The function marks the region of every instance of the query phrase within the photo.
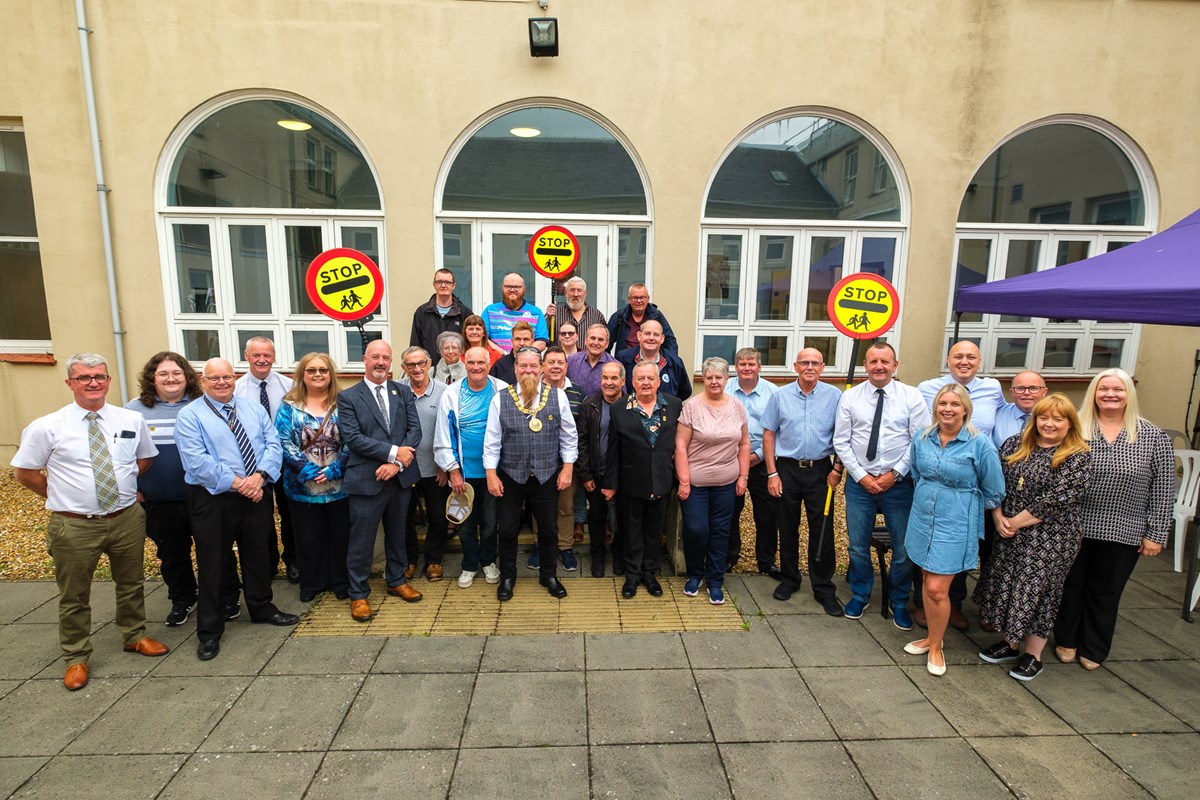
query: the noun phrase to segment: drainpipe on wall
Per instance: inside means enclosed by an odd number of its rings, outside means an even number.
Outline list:
[[[91,31],[87,26],[83,0],[75,0],[77,24],[86,103],[97,187],[105,263],[109,293],[116,358],[116,371],[123,405],[129,398],[126,376],[124,345],[124,332],[121,325],[112,241],[112,234],[107,201],[108,188],[105,184],[93,80],[90,63],[90,52],[88,38]]]

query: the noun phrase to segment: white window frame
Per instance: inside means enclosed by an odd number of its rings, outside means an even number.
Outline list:
[[[0,339],[0,352],[19,354],[50,354],[53,350],[53,343],[51,339]],[[0,235],[0,241],[9,243],[30,244],[37,246],[40,265],[42,255],[39,236],[12,236]],[[25,132],[23,125],[5,123],[0,126],[1,131],[20,133],[24,136]],[[42,268],[43,302],[46,303],[45,272]]]

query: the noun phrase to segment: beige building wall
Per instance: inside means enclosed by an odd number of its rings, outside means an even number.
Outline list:
[[[653,217],[653,283],[686,288],[663,300],[690,364],[697,310],[692,297],[700,263],[700,222],[706,186],[723,152],[758,120],[784,109],[835,109],[865,122],[895,151],[910,199],[901,349],[902,379],[913,383],[939,370],[958,207],[973,173],[999,141],[1031,121],[1058,114],[1094,115],[1123,131],[1146,153],[1159,189],[1159,214],[1148,222],[1160,230],[1200,206],[1200,161],[1194,154],[1200,111],[1200,61],[1193,56],[1200,4],[1170,0],[1029,0],[890,2],[886,0],[764,0],[751,4],[712,0],[551,0],[548,13],[561,21],[561,56],[550,60],[529,58],[525,19],[543,14],[535,3],[507,0],[86,0],[90,36],[130,386],[146,357],[167,344],[154,180],[169,135],[190,111],[217,96],[245,89],[273,89],[306,98],[352,131],[378,170],[384,207],[389,282],[427,286],[435,253],[434,187],[452,144],[471,123],[504,103],[524,98],[562,99],[591,109],[624,135],[648,177]],[[79,350],[114,351],[73,0],[0,0],[0,118],[18,118],[26,129],[56,366],[0,363],[0,451],[9,454],[26,422],[68,401],[61,362]],[[1181,427],[1192,355],[1200,344],[1195,328],[1144,327],[1137,368],[1144,413],[1166,427]],[[417,300],[411,293],[390,293],[391,338],[402,344]],[[859,167],[860,181],[870,180],[869,158]]]

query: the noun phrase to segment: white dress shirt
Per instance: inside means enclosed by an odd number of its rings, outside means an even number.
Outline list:
[[[883,410],[875,459],[868,460],[866,454],[878,399],[875,386],[868,381],[855,386],[843,394],[838,404],[833,439],[833,448],[856,483],[868,474],[876,476],[894,469],[904,477],[909,473],[910,447],[913,438],[930,425],[931,417],[921,393],[917,388],[892,380],[884,388]]]
[[[265,380],[260,380],[251,373],[245,374],[235,382],[235,396],[260,403],[260,386],[265,383],[267,387],[267,394],[270,407],[269,415],[272,426],[284,396],[294,387],[293,379],[275,372],[270,372]],[[330,379],[336,379],[335,375]]]
[[[575,464],[578,454],[578,441],[576,424],[570,409],[569,399],[563,389],[553,389],[557,394],[557,400],[559,408],[559,436],[560,458],[564,464]],[[489,406],[487,427],[484,438],[482,460],[485,469],[497,469],[500,461],[502,438],[502,428],[500,420],[500,411],[501,393],[498,389]]]

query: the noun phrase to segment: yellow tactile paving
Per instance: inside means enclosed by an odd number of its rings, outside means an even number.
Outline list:
[[[550,597],[533,576],[517,580],[513,599],[503,604],[496,599],[495,586],[478,579],[470,589],[460,589],[453,578],[433,583],[420,578],[411,582],[424,595],[422,601],[412,604],[387,595],[382,581],[373,581],[369,601],[377,616],[369,623],[358,623],[349,618],[349,601],[340,601],[326,593],[311,606],[294,632],[295,636],[482,635],[521,635],[555,633],[666,632],[740,630],[745,626],[731,596],[722,607],[709,604],[705,591],[692,599],[682,594],[683,578],[661,578],[664,594],[660,599],[648,596],[643,585],[633,600],[620,598],[621,578],[564,580],[569,596],[561,601]]]

